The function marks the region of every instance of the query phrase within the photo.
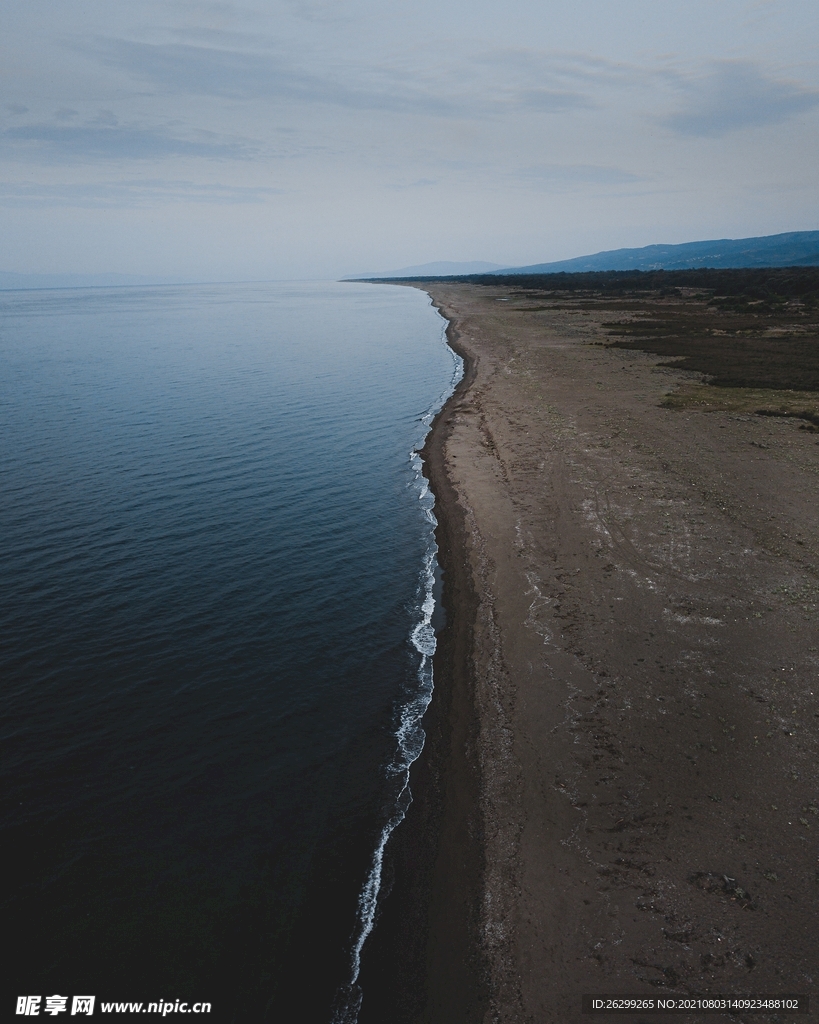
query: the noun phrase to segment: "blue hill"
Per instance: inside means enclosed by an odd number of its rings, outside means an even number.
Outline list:
[[[705,267],[732,268],[802,266],[819,266],[819,231],[804,231],[741,239],[723,239],[664,245],[660,244],[631,249],[618,249],[561,261],[501,269],[493,272],[494,275],[568,273],[619,270],[673,270]]]

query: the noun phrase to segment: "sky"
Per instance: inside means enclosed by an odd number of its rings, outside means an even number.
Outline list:
[[[24,273],[128,273],[206,280],[325,279],[440,260],[486,260],[510,266],[557,260],[611,248],[819,229],[819,7],[814,0],[475,0],[240,0],[0,0],[0,270]]]

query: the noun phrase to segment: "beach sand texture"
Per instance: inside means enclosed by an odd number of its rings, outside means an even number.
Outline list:
[[[467,358],[469,376],[440,418],[427,451],[442,529],[442,560],[450,590],[449,657],[461,660],[467,677],[450,697],[445,770],[462,777],[439,779],[441,836],[427,883],[431,901],[426,927],[426,980],[411,1017],[431,1021],[580,1022],[582,993],[811,993],[819,979],[819,794],[817,756],[819,721],[819,439],[796,420],[696,407],[664,408],[664,396],[701,380],[701,375],[660,366],[657,355],[608,348],[607,312],[541,298],[514,289],[432,281],[422,285],[450,322],[450,339]]]

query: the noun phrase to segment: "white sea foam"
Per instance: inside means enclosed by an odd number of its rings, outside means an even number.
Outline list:
[[[433,690],[433,658],[436,648],[436,639],[432,619],[435,607],[434,589],[438,550],[434,534],[437,523],[434,513],[434,496],[424,475],[420,449],[434,418],[454,391],[463,374],[463,360],[450,348],[453,359],[453,373],[447,388],[433,405],[419,418],[424,427],[424,434],[409,455],[414,474],[412,484],[417,492],[417,498],[429,526],[427,547],[419,576],[417,618],[410,634],[410,641],[420,657],[417,673],[418,687],[401,708],[396,733],[397,745],[395,755],[387,770],[389,775],[401,777],[402,784],[389,819],[382,829],[362,892],[359,897],[357,917],[351,945],[349,981],[340,988],[336,997],[332,1024],[357,1024],[363,993],[358,983],[363,947],[373,928],[381,885],[384,852],[390,836],[404,818],[412,800],[409,782],[409,768],[422,752],[425,736],[421,721],[431,701]],[[442,340],[446,345],[445,332],[447,321],[443,321]]]

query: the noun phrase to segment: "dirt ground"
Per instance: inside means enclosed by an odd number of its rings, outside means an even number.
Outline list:
[[[817,1020],[819,969],[819,436],[796,420],[679,401],[664,405],[667,396],[702,391],[700,374],[659,366],[660,356],[609,347],[611,310],[544,302],[512,288],[432,282],[422,285],[452,324],[452,337],[473,362],[474,381],[450,403],[440,428],[444,467],[457,509],[439,494],[437,514],[462,526],[454,550],[478,597],[470,615],[468,665],[478,720],[476,741],[483,864],[477,914],[488,993],[484,1021],[560,1024],[594,1019],[580,1013],[583,993],[810,994],[810,1015],[734,1016],[734,1020]],[[436,1012],[435,982],[425,1018],[456,1024],[458,1011]],[[438,991],[446,990],[445,971],[439,967]],[[619,1020],[659,1020],[639,1013]],[[475,842],[463,834],[448,842]]]

